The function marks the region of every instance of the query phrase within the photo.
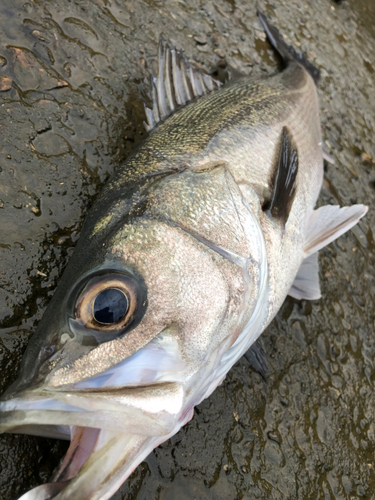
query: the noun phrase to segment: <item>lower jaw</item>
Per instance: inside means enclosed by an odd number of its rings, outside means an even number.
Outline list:
[[[39,486],[22,496],[19,500],[109,500],[133,471],[149,454],[154,448],[174,435],[186,422],[192,418],[193,412],[190,412],[183,423],[179,424],[168,435],[147,437],[141,435],[116,432],[90,428],[73,428],[71,444],[63,461],[52,477],[53,482]]]
[[[175,425],[166,435],[165,431],[160,435],[148,435],[110,429],[100,429],[92,427],[70,426],[71,436],[71,443],[64,459],[51,478],[52,482],[38,487],[23,495],[20,500],[109,500],[133,471],[149,454],[156,447],[178,432],[180,428],[192,418],[194,410],[190,409]]]
[[[63,461],[54,474],[51,483],[39,486],[22,496],[20,500],[87,500],[107,500],[113,495],[140,462],[159,444],[167,437],[147,437],[139,435],[123,433],[90,428],[72,428],[72,439],[71,444]]]
[[[24,495],[21,500],[105,500],[110,498],[138,465],[142,462],[153,449],[179,431],[193,416],[193,405],[185,406],[183,389],[176,384],[166,384],[143,391],[147,396],[155,391],[153,409],[156,413],[148,413],[142,409],[140,405],[131,407],[117,400],[123,393],[116,390],[117,399],[105,400],[105,393],[71,395],[62,393],[25,393],[16,398],[0,403],[0,432],[24,432],[54,437],[62,437],[72,440],[65,458],[54,474],[51,483],[40,486]],[[109,409],[103,410],[104,402]],[[161,393],[163,398],[158,400]]]
[[[76,428],[73,432],[73,439],[67,453],[61,465],[52,479],[59,484],[63,483],[64,487],[53,499],[60,500],[105,500],[110,498],[138,465],[156,446],[166,439],[166,437],[153,437],[87,428]]]

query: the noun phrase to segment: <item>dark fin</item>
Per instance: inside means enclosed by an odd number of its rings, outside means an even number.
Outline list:
[[[317,300],[321,298],[319,278],[318,253],[314,253],[304,259],[299,270],[291,288],[288,294],[292,297],[299,300],[303,299],[310,300]]]
[[[260,337],[250,348],[244,355],[245,357],[256,372],[260,374],[264,380],[266,380],[266,376],[268,369],[268,364],[264,347]]]
[[[269,40],[271,44],[274,48],[280,55],[283,59],[286,64],[290,61],[294,60],[304,67],[313,79],[316,84],[320,77],[320,73],[317,67],[310,63],[301,52],[297,52],[293,47],[286,44],[282,36],[278,30],[268,22],[266,16],[258,10],[258,16],[263,26]]]
[[[151,75],[151,88],[153,104],[151,110],[145,106],[145,110],[147,119],[145,126],[148,131],[153,129],[158,123],[166,118],[176,109],[184,105],[195,98],[201,96],[219,88],[222,84],[218,81],[194,67],[188,62],[182,52],[170,47],[160,39],[159,44],[158,64],[159,66],[157,79]]]
[[[273,190],[271,200],[263,206],[263,210],[268,212],[271,216],[279,220],[284,225],[286,224],[293,201],[296,189],[296,181],[298,170],[298,152],[292,136],[287,127],[283,127],[281,143],[277,168],[275,174],[273,181]]]

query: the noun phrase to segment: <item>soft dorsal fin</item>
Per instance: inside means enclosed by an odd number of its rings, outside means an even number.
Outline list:
[[[293,47],[286,44],[282,36],[278,30],[273,26],[269,23],[266,17],[263,13],[258,10],[258,16],[263,26],[269,40],[271,44],[274,48],[280,55],[283,59],[286,64],[290,61],[294,60],[302,66],[303,66],[313,79],[316,84],[320,77],[320,73],[317,67],[308,61],[302,53],[296,51]]]
[[[367,213],[368,207],[364,205],[359,204],[348,207],[340,207],[336,205],[329,205],[323,206],[313,211],[309,218],[304,249],[306,255],[310,255],[316,252],[343,234],[355,225]]]
[[[298,154],[296,146],[291,133],[288,128],[283,126],[282,134],[278,162],[272,182],[272,192],[271,199],[263,205],[263,210],[276,219],[284,226],[287,222],[290,210],[295,196],[297,175],[298,171]]]
[[[159,44],[158,64],[159,66],[158,78],[151,76],[151,87],[153,104],[151,110],[145,106],[147,121],[144,125],[148,131],[152,130],[158,123],[166,118],[177,108],[184,105],[195,98],[201,96],[219,88],[222,84],[193,66],[188,61],[182,52],[170,47],[160,39]]]

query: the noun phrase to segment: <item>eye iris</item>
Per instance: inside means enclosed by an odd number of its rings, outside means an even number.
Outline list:
[[[95,299],[93,312],[96,321],[105,324],[111,324],[119,322],[125,315],[128,309],[128,302],[126,297],[123,292],[115,288],[109,288],[99,293]]]

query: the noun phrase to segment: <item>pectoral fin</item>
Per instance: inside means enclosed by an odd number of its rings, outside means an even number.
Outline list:
[[[309,219],[304,250],[307,256],[302,263],[297,275],[289,292],[289,295],[297,299],[317,300],[321,297],[318,272],[318,267],[317,252],[322,248],[340,236],[351,228],[366,214],[368,207],[363,205],[354,205],[350,207],[343,207],[327,205],[313,211]]]
[[[326,205],[313,211],[309,219],[306,238],[304,248],[305,254],[310,255],[316,252],[343,234],[355,225],[368,212],[368,207],[364,205],[354,205],[350,207],[342,207],[330,205]]]
[[[283,127],[278,162],[272,182],[272,195],[270,200],[263,205],[263,210],[276,219],[284,226],[288,219],[290,210],[295,196],[297,175],[298,171],[298,152],[291,133],[287,127]]]
[[[297,275],[289,292],[289,295],[299,300],[303,299],[312,300],[318,300],[321,296],[318,271],[319,271],[318,260],[318,254],[314,253],[306,258],[302,263]]]

